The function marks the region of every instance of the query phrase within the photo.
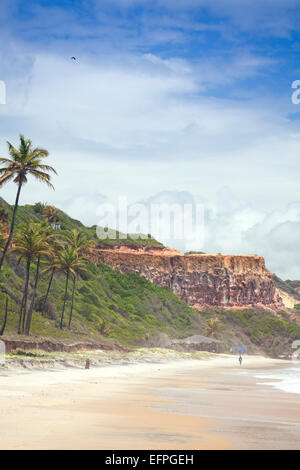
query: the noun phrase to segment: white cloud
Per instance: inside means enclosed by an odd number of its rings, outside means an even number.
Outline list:
[[[273,202],[297,199],[298,185],[295,170],[298,166],[299,134],[296,123],[283,119],[285,104],[268,99],[246,100],[225,99],[205,96],[206,82],[192,63],[174,58],[166,60],[154,55],[114,56],[107,58],[84,58],[75,63],[69,59],[47,54],[34,55],[27,53],[20,58],[16,55],[16,67],[7,81],[7,105],[1,108],[0,152],[6,152],[5,139],[15,142],[19,131],[30,136],[36,144],[48,147],[61,177],[55,180],[62,201],[67,200],[66,191],[77,193],[77,188],[98,188],[101,180],[101,192],[111,197],[112,193],[130,194],[133,199],[171,187],[196,192],[199,184],[205,193],[211,194],[211,180],[216,188],[228,183],[245,197],[253,199],[269,195]],[[228,82],[230,75],[219,75],[217,65],[211,65],[210,81]],[[260,59],[251,58],[250,67],[261,66]],[[287,163],[280,169],[283,154]],[[239,74],[236,66],[232,79]],[[272,194],[266,188],[272,188]]]
[[[75,62],[50,55],[39,55],[32,59],[30,69],[23,68],[22,80],[16,81],[13,74],[7,82],[8,90],[7,107],[1,110],[2,115],[8,118],[27,120],[29,126],[44,134],[45,128],[48,133],[56,133],[60,141],[83,140],[87,143],[99,145],[98,150],[112,153],[121,151],[143,159],[143,151],[159,157],[164,153],[164,158],[180,157],[183,147],[192,148],[211,153],[218,150],[221,145],[224,152],[238,148],[247,136],[255,140],[263,138],[267,139],[274,130],[274,123],[281,134],[285,131],[278,125],[278,115],[274,114],[274,103],[270,109],[265,108],[266,103],[253,103],[205,97],[207,78],[207,66],[203,64],[203,71],[182,60],[174,59],[164,60],[157,56],[149,55],[131,56],[118,61],[118,57],[96,61],[92,64],[86,60]],[[217,71],[218,67],[211,64],[209,74],[209,82],[224,83],[236,79],[245,74],[245,66],[249,74],[255,73],[255,68],[262,66],[259,58],[250,57],[232,66],[233,71],[219,75]],[[219,140],[211,141],[211,135],[219,135]],[[168,155],[164,146],[168,144]],[[160,154],[157,147],[161,147]]]
[[[63,47],[59,57],[50,46],[48,51],[34,51],[26,44],[11,42],[4,47],[0,45],[0,71],[7,85],[7,105],[0,108],[0,153],[6,154],[6,139],[16,142],[18,133],[22,132],[32,138],[35,144],[49,148],[52,162],[60,174],[55,179],[56,192],[52,193],[45,187],[34,183],[23,189],[22,202],[46,201],[53,203],[89,224],[96,223],[96,207],[105,195],[110,199],[125,194],[132,201],[144,199],[162,190],[177,191],[204,195],[207,209],[207,239],[204,251],[235,253],[256,253],[264,255],[270,268],[285,277],[300,277],[297,265],[300,261],[296,247],[299,219],[297,206],[282,208],[290,202],[299,200],[299,152],[300,134],[297,122],[289,122],[284,116],[292,109],[287,97],[280,99],[257,95],[255,99],[237,93],[237,99],[222,97],[222,87],[231,84],[238,88],[241,80],[256,77],[276,62],[243,50],[234,51],[230,60],[220,59],[184,60],[175,56],[166,58],[155,53],[109,54],[105,49],[93,55],[90,51],[81,55],[75,63],[69,59],[72,54]],[[15,193],[14,185],[8,185],[0,194],[12,201]],[[223,190],[215,201],[216,190],[227,185],[243,202]]]
[[[209,253],[236,254],[257,254],[265,258],[267,268],[284,279],[300,279],[300,247],[299,243],[300,221],[300,202],[291,203],[281,210],[269,211],[254,207],[234,195],[228,187],[223,187],[212,201],[211,197],[208,202],[203,198],[196,197],[187,192],[173,191],[165,191],[152,196],[143,201],[148,209],[151,204],[167,204],[171,207],[175,204],[182,207],[186,204],[191,204],[195,207],[197,203],[203,204],[205,212],[204,241],[195,239],[190,240],[169,238],[162,240],[165,244],[182,251],[194,250]]]
[[[284,279],[290,278],[295,279],[300,279],[300,249],[299,242],[300,220],[300,202],[289,204],[281,210],[271,211],[265,211],[255,208],[244,202],[240,202],[240,204],[224,212],[221,207],[217,207],[213,218],[208,218],[206,224],[206,247],[209,251],[218,252],[225,254],[256,254],[263,256],[266,261],[267,268]],[[234,200],[238,204],[238,198]]]

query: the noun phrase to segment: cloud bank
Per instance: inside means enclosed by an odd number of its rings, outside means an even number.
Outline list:
[[[204,251],[265,254],[270,267],[284,277],[299,277],[297,245],[299,191],[300,149],[299,109],[291,103],[291,82],[300,77],[296,59],[299,48],[299,0],[250,1],[218,0],[155,1],[150,3],[142,0],[84,1],[62,2],[3,0],[0,6],[0,80],[6,81],[7,105],[0,105],[0,154],[6,155],[6,139],[16,143],[20,131],[50,151],[51,161],[60,175],[54,179],[55,193],[34,183],[23,189],[22,202],[31,203],[40,200],[55,204],[91,225],[97,222],[96,207],[104,200],[115,200],[120,196],[127,196],[130,202],[146,200],[163,191],[188,193],[194,198],[205,202],[207,231]],[[15,189],[12,184],[0,190],[2,196],[13,202]],[[75,54],[77,62],[69,60]]]

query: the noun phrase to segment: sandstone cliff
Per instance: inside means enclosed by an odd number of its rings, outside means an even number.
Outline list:
[[[266,269],[264,259],[259,256],[207,255],[209,254],[184,255],[175,250],[163,249],[131,249],[127,247],[118,247],[114,249],[93,249],[90,253],[91,259],[95,262],[102,262],[124,273],[134,272],[152,282],[164,287],[168,287],[180,298],[184,300],[191,306],[198,309],[213,306],[229,307],[262,306],[273,308],[279,308],[284,307],[277,292],[270,272]]]

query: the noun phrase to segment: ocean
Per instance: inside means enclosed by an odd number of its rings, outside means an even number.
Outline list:
[[[300,394],[300,363],[299,366],[296,362],[295,366],[290,367],[282,369],[278,369],[275,371],[266,372],[259,374],[254,374],[257,378],[261,379],[276,380],[273,382],[258,382],[264,384],[271,385],[280,390],[289,393]]]
[[[208,424],[210,432],[231,441],[231,448],[240,449],[300,449],[300,363],[291,363],[280,362],[262,367],[263,362],[256,367],[252,358],[245,356],[241,368],[238,364],[237,359],[233,361],[234,367],[189,369],[177,374],[178,380],[167,380],[164,387],[154,389],[157,395],[164,397],[161,401],[150,406],[162,413],[177,414],[198,418]]]

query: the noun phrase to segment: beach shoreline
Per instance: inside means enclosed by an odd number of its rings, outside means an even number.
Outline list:
[[[237,357],[228,355],[215,356],[200,360],[172,360],[161,362],[142,362],[104,365],[87,370],[80,368],[40,370],[7,370],[0,378],[0,449],[7,449],[187,449],[217,449],[260,448],[256,438],[258,426],[268,428],[269,437],[266,442],[267,447],[278,446],[278,431],[271,428],[279,427],[284,436],[282,443],[284,449],[287,444],[286,435],[290,428],[297,431],[295,441],[287,443],[292,448],[299,448],[300,438],[298,422],[300,418],[299,411],[300,395],[282,393],[270,385],[261,385],[255,375],[258,371],[279,370],[290,366],[290,361],[275,360],[257,356],[247,356],[241,368],[238,364]],[[240,434],[246,425],[248,435]],[[261,409],[268,410],[261,415]],[[230,405],[232,410],[229,416]]]

